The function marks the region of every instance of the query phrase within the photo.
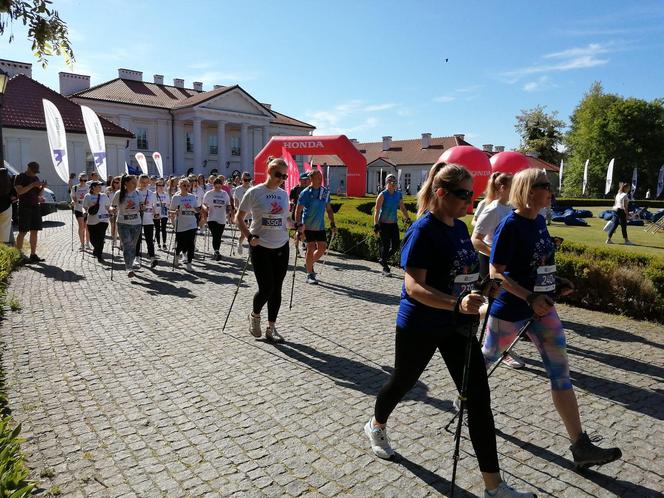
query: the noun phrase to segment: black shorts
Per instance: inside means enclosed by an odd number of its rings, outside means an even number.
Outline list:
[[[18,211],[18,231],[23,233],[36,230],[42,230],[42,219],[40,207],[39,205],[32,206],[30,205],[21,205],[19,202]]]
[[[77,211],[75,209],[74,214],[77,219],[80,218],[84,218],[82,219],[87,220],[87,213],[84,214],[83,212]]]
[[[306,243],[317,242],[327,242],[327,236],[325,230],[316,231],[318,230],[304,230],[305,237]]]

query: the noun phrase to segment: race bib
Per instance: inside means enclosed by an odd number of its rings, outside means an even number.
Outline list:
[[[189,210],[182,210],[181,213],[182,215],[186,215],[193,216],[196,214],[195,211]]]
[[[458,296],[464,293],[472,291],[475,287],[476,282],[479,280],[479,273],[474,273],[470,274],[461,274],[456,276],[454,280],[453,295]]]
[[[216,206],[223,206],[225,205],[225,201],[220,199],[214,199],[213,201],[213,205]]]
[[[99,214],[98,217],[99,221],[100,220],[108,219],[109,218],[109,214]]]
[[[129,214],[127,215],[123,215],[123,219],[126,221],[139,219],[138,218],[138,214]]]
[[[280,216],[276,216],[272,217],[268,216],[263,216],[261,225],[264,229],[273,230],[277,230],[283,228],[283,218]]]
[[[535,283],[533,290],[535,292],[543,293],[547,292],[551,292],[555,291],[555,284],[556,264],[552,265],[540,266],[537,269],[537,273]]]

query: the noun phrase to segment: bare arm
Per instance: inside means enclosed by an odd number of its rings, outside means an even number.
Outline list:
[[[475,249],[479,252],[486,256],[490,256],[491,251],[491,247],[483,241],[485,234],[480,233],[475,231],[472,235],[471,241]]]
[[[404,218],[405,221],[410,222],[410,217],[408,212],[405,206],[405,204],[402,197],[402,199],[400,201],[400,209]]]
[[[382,207],[383,202],[384,198],[382,193],[377,196],[374,212],[373,219],[374,225],[378,225],[379,214]]]
[[[456,305],[457,297],[443,293],[425,283],[426,281],[427,270],[425,269],[406,267],[405,272],[405,286],[407,294],[412,298],[423,304],[434,308],[453,311]],[[484,303],[484,299],[481,295],[469,294],[462,301],[460,307],[461,312],[467,314],[477,314],[481,305]]]
[[[244,237],[249,241],[251,234],[245,222],[245,219],[247,212],[241,210],[237,212],[235,221],[239,230]]]
[[[490,264],[490,278],[501,280],[503,289],[526,302],[533,293],[504,274],[507,265],[498,265]],[[548,313],[554,303],[548,295],[540,294],[530,300],[529,304],[537,316],[542,316]]]

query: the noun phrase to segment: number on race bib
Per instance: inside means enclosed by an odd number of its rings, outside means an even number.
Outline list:
[[[474,288],[476,283],[479,279],[479,273],[474,273],[470,274],[460,274],[455,277],[454,282],[453,295],[458,296],[464,293],[472,291]]]
[[[536,292],[551,292],[555,291],[555,286],[556,264],[552,265],[540,266],[537,269],[537,274],[535,284],[533,291]]]

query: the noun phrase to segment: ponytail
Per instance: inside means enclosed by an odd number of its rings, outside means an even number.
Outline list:
[[[511,184],[512,179],[513,175],[509,173],[497,172],[493,172],[490,177],[485,190],[484,194],[485,200],[485,204],[487,205],[498,198],[498,191],[501,186],[505,186]]]
[[[119,202],[122,203],[124,200],[126,196],[126,184],[130,181],[136,177],[132,175],[123,174],[121,178],[121,182],[119,198]]]
[[[434,196],[437,189],[441,187],[447,189],[456,187],[464,181],[473,177],[464,167],[454,164],[448,164],[440,161],[432,166],[423,185],[417,195],[417,205],[418,209],[417,216],[420,217],[433,207]]]

